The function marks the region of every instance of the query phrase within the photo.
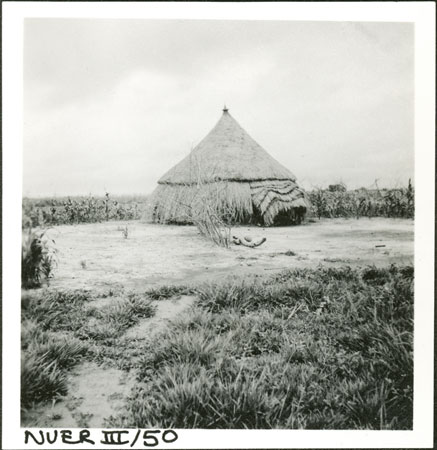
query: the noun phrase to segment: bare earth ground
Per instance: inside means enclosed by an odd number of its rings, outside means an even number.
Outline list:
[[[339,219],[323,220],[295,227],[262,228],[258,227],[235,227],[232,233],[240,237],[249,236],[253,238],[266,237],[267,241],[260,247],[253,249],[233,245],[231,249],[219,248],[202,237],[194,226],[170,226],[154,225],[137,222],[115,222],[55,227],[48,232],[55,239],[60,263],[50,286],[56,288],[86,288],[96,292],[121,287],[127,290],[141,291],[160,284],[187,284],[208,280],[218,280],[230,274],[259,273],[269,274],[286,268],[347,265],[356,266],[413,263],[414,239],[414,221],[405,219]],[[134,382],[134,374],[111,368],[98,367],[95,363],[85,362],[69,373],[70,390],[67,396],[54,404],[42,405],[26,414],[22,419],[22,426],[69,427],[103,427],[105,419],[119,411]],[[135,340],[147,339],[167,325],[169,321],[187,310],[194,301],[192,296],[155,301],[157,308],[155,316],[144,320],[126,332],[123,338]],[[103,309],[111,300],[106,298],[95,300]],[[128,226],[128,239],[124,238],[121,228]]]
[[[157,225],[138,222],[115,222],[92,224],[59,226],[50,230],[50,235],[55,239],[59,254],[59,266],[51,283],[52,287],[73,288],[106,288],[120,286],[128,289],[141,290],[155,285],[187,283],[222,277],[227,274],[254,272],[267,272],[295,267],[316,267],[319,263],[329,265],[384,265],[392,263],[412,263],[414,246],[413,240],[414,222],[408,219],[362,218],[358,219],[327,219],[294,227],[263,228],[259,227],[236,227],[231,231],[237,236],[266,237],[267,241],[260,247],[254,249],[233,245],[231,249],[219,248],[202,237],[194,226]],[[121,229],[124,225],[128,227],[129,232],[128,239],[124,238]],[[295,256],[286,255],[287,250],[293,252]]]

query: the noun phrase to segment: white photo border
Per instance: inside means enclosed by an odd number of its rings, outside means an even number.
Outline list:
[[[33,448],[89,448],[88,444],[70,445],[57,442],[55,446],[23,445],[24,430],[20,428],[20,278],[23,116],[23,23],[25,18],[108,18],[252,20],[412,22],[415,26],[415,187],[416,191],[415,246],[414,425],[412,431],[331,431],[285,430],[177,430],[180,438],[173,444],[164,444],[164,448],[227,448],[433,448],[433,407],[434,389],[433,368],[434,346],[434,268],[435,144],[435,2],[281,2],[275,3],[151,2],[14,2],[4,1],[2,5],[3,69],[3,320],[3,412],[2,440],[4,449]],[[112,448],[97,442],[94,448]]]

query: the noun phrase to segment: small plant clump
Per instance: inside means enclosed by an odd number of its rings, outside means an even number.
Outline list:
[[[57,258],[55,244],[54,240],[47,237],[46,231],[33,230],[30,228],[23,234],[22,241],[21,264],[21,269],[22,287],[26,289],[40,287],[45,280],[47,282],[52,275],[57,263]]]

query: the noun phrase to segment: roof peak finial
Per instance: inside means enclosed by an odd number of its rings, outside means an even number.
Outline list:
[[[226,104],[224,104],[223,112],[226,112],[224,113],[228,112],[228,107],[227,109]]]

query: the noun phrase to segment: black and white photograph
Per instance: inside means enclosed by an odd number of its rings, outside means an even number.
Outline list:
[[[418,245],[433,246],[433,236],[418,235],[419,208],[434,210],[433,191],[428,199],[417,195],[429,174],[417,170],[424,159],[433,166],[433,144],[427,141],[418,148],[418,106],[422,93],[417,90],[420,30],[414,20],[296,20],[291,16],[276,19],[210,18],[119,16],[29,15],[22,20],[22,103],[20,175],[21,265],[16,297],[19,398],[14,407],[30,448],[53,448],[54,429],[108,430],[100,444],[193,448],[183,435],[190,430],[325,430],[373,432],[417,431],[421,409],[417,360],[432,355],[432,328],[419,317],[433,316],[433,292],[423,289],[431,281],[418,263],[432,271],[433,263]],[[77,438],[82,445],[93,442],[88,430]],[[415,345],[430,330],[428,344]],[[224,442],[209,442],[210,448],[223,448]],[[433,373],[424,370],[424,388]],[[125,437],[110,430],[128,430]],[[63,436],[61,448],[71,448]]]

